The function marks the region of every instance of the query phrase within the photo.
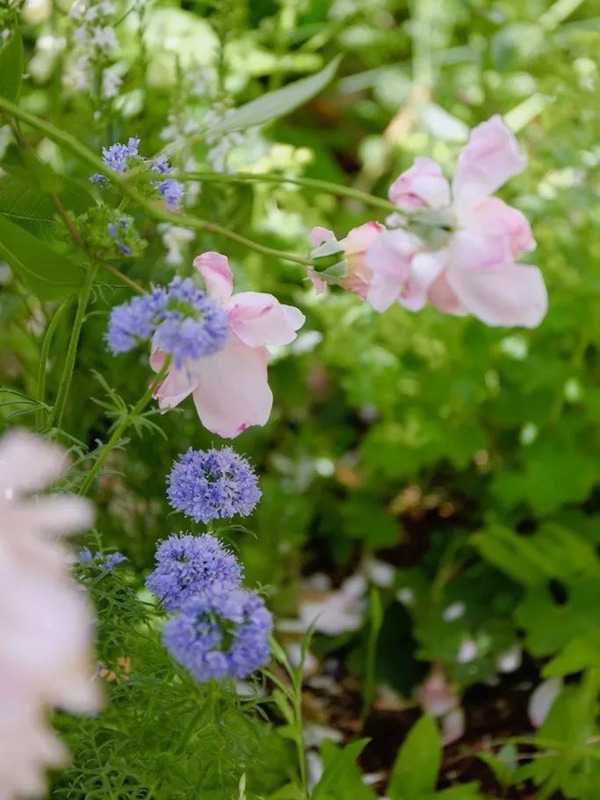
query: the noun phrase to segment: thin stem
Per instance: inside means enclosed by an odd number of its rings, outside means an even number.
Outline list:
[[[45,332],[42,344],[38,366],[36,396],[40,403],[44,403],[46,380],[46,371],[50,348],[55,331],[66,310],[72,299],[73,298],[67,297],[55,312]],[[36,426],[39,431],[43,426],[43,407],[36,412]]]
[[[105,262],[99,262],[100,266],[112,274],[125,284],[135,291],[137,293],[144,294],[144,290],[142,286],[132,279],[130,278],[115,267]]]
[[[152,398],[156,390],[165,376],[171,364],[171,357],[168,357],[144,394],[135,405],[116,425],[107,443],[99,447],[97,457],[91,469],[88,473],[79,491],[80,496],[86,495],[110,453],[118,443],[127,428],[144,410]]]
[[[309,795],[308,791],[307,770],[304,742],[302,734],[302,696],[300,687],[294,686],[293,703],[295,722],[295,740],[299,764],[301,785],[302,795],[308,800]]]
[[[77,351],[81,332],[96,270],[96,266],[92,265],[88,267],[85,281],[79,293],[76,313],[70,338],[58,392],[51,419],[51,427],[60,427],[69,390],[72,379]]]
[[[82,161],[86,163],[95,171],[103,175],[120,190],[122,194],[142,208],[151,219],[202,232],[208,231],[227,238],[261,254],[293,262],[305,266],[311,263],[310,258],[262,245],[238,234],[221,225],[185,214],[176,214],[166,211],[160,203],[144,196],[129,184],[128,179],[111,170],[103,161],[72,135],[35,115],[25,111],[6,98],[0,96],[0,110],[40,131],[52,140],[68,149]]]
[[[291,177],[268,173],[257,174],[253,173],[239,173],[235,174],[208,172],[182,172],[173,176],[182,181],[195,181],[233,183],[264,183],[289,184],[312,189],[336,196],[346,197],[360,201],[367,205],[379,208],[388,212],[397,212],[399,208],[390,201],[375,196],[361,190],[319,179],[299,177]]]

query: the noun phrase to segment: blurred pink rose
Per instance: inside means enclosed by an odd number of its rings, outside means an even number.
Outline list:
[[[533,266],[514,263],[520,255],[536,248],[530,227],[523,214],[491,195],[509,179],[525,169],[526,160],[519,152],[516,139],[498,115],[473,129],[470,140],[459,156],[451,190],[438,165],[430,159],[419,159],[391,185],[390,196],[402,212],[446,212],[453,230],[446,245],[428,250],[425,242],[417,248],[411,235],[403,231],[391,231],[380,237],[369,249],[366,260],[372,272],[371,288],[367,298],[377,310],[383,310],[396,301],[413,310],[421,309],[427,299],[442,312],[459,315],[470,313],[489,325],[518,325],[533,327],[539,325],[547,310],[547,292],[540,270]]]
[[[68,572],[72,557],[58,537],[64,533],[89,527],[93,519],[92,508],[87,501],[67,495],[27,498],[30,492],[44,488],[60,476],[65,466],[65,457],[61,448],[22,430],[15,430],[0,441],[0,707],[0,795],[4,800],[43,793],[45,786],[45,771],[64,762],[65,750],[48,725],[47,711],[55,706],[74,712],[91,712],[99,707],[99,693],[92,679],[93,617],[84,594],[72,581]]]
[[[158,388],[155,395],[162,410],[173,407],[192,394],[200,420],[208,430],[225,438],[234,438],[252,425],[265,425],[271,412],[273,398],[268,383],[267,366],[270,356],[267,345],[284,345],[293,341],[306,318],[297,308],[282,304],[271,294],[252,292],[232,294],[233,277],[226,257],[216,252],[207,252],[194,259],[194,265],[205,281],[208,295],[226,310],[230,327],[229,338],[224,348],[213,355],[204,357],[195,361],[188,360],[183,369],[170,368],[165,379]],[[159,370],[164,360],[164,353],[156,349],[151,354],[151,365],[155,372]]]

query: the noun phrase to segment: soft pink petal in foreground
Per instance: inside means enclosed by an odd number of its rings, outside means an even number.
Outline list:
[[[209,251],[198,256],[193,260],[193,265],[203,278],[206,284],[207,290],[207,294],[216,301],[222,303],[228,300],[232,293],[233,285],[233,276],[226,257],[217,252]]]
[[[495,115],[472,130],[469,142],[462,151],[457,163],[452,186],[454,202],[459,209],[471,208],[493,193],[507,181],[524,170],[527,162],[526,158],[520,154],[516,138],[499,116]]]
[[[282,304],[271,294],[252,292],[242,292],[234,295],[231,299],[228,309],[228,319],[232,329],[242,342],[251,347],[260,347],[268,344],[275,345],[283,345],[291,343],[296,337],[296,331],[304,324],[305,316],[296,308]]]
[[[491,326],[514,326],[535,327],[540,324],[547,310],[547,293],[543,278],[539,269],[533,266],[509,263],[490,270],[471,271],[460,269],[448,270],[447,280],[463,307],[480,320]]]
[[[196,374],[198,381],[193,396],[200,420],[208,430],[225,438],[234,438],[252,425],[264,425],[268,420],[272,406],[273,396],[268,384],[267,375],[268,350],[263,347],[249,347],[233,336],[224,349],[212,356],[204,357],[197,362]]]
[[[43,794],[46,787],[45,771],[64,762],[66,752],[49,725],[48,714],[54,706],[73,712],[94,712],[99,706],[98,686],[92,681],[93,616],[85,595],[72,579],[69,568],[74,558],[61,540],[64,533],[84,528],[92,522],[92,507],[87,501],[66,494],[27,498],[26,492],[43,488],[61,475],[66,465],[64,450],[25,431],[16,431],[7,435],[0,443],[0,696],[0,796],[9,800]]]
[[[29,432],[24,429],[16,429],[6,434],[0,443],[0,500],[6,492],[12,495],[8,499],[15,495],[43,488],[57,479],[66,465],[66,459],[64,453],[60,447]],[[37,465],[35,469],[31,469],[33,464]]]
[[[432,159],[419,157],[415,159],[412,167],[400,175],[391,185],[388,194],[390,200],[404,210],[413,211],[428,208],[435,209],[448,206],[450,202],[450,186],[448,181],[445,177],[439,164]]]

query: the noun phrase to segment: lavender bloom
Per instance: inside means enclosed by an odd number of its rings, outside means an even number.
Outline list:
[[[139,158],[139,147],[140,139],[136,137],[130,137],[128,141],[127,145],[116,143],[107,148],[102,148],[102,157],[104,162],[107,167],[116,172],[121,174],[126,172],[128,168],[130,159]]]
[[[144,166],[155,173],[166,176],[170,173],[172,168],[166,156],[162,155],[150,160],[140,155],[139,148],[140,139],[132,136],[126,145],[117,142],[108,148],[103,148],[102,152],[103,160],[106,166],[121,175],[131,168]],[[169,210],[174,211],[179,208],[184,194],[184,188],[182,184],[173,178],[167,178],[160,181],[153,181],[152,184],[163,198]],[[90,179],[93,182],[105,185],[109,182],[103,175],[93,174]]]
[[[105,338],[113,354],[127,352],[135,347],[138,342],[154,337],[153,343],[157,349],[173,356],[175,367],[179,369],[184,367],[186,360],[195,360],[218,351],[225,345],[229,331],[226,313],[195,285],[192,279],[175,277],[166,289],[156,288],[150,293],[136,298],[112,310],[107,333]]]
[[[126,558],[123,554],[119,552],[115,552],[107,556],[102,564],[102,569],[106,570],[110,570],[116,566],[124,562]]]
[[[163,643],[172,656],[187,669],[198,682],[205,682],[215,679],[245,679],[255,670],[269,662],[270,657],[269,638],[273,623],[271,615],[258,595],[238,589],[217,585],[210,590],[201,592],[184,604],[178,614],[166,622],[163,631]]]
[[[104,570],[110,570],[127,559],[123,554],[117,552],[110,554],[104,558],[101,552],[96,552],[94,556],[86,546],[79,551],[78,556],[79,562],[84,564],[89,563],[96,563]]]
[[[91,552],[86,546],[79,551],[77,556],[80,563],[89,563],[94,559]]]
[[[234,588],[239,588],[243,575],[243,569],[235,556],[223,546],[220,540],[208,534],[197,536],[182,533],[172,535],[158,546],[156,553],[156,568],[146,580],[146,587],[161,600],[163,607],[170,611],[177,610],[192,597],[202,591],[209,591],[216,585],[229,585]]]
[[[138,342],[150,339],[156,328],[157,320],[164,314],[164,310],[167,300],[167,294],[165,290],[160,288],[154,288],[151,293],[136,297],[126,303],[116,307],[112,310],[105,339],[111,352],[115,354],[128,352],[136,346]]]
[[[191,448],[175,462],[168,477],[168,486],[167,493],[170,503],[174,509],[182,512],[196,521],[205,523],[218,518],[229,518],[237,514],[247,516],[253,511],[261,496],[256,475],[247,460],[238,454],[230,447],[224,447],[219,450],[197,451]]]
[[[168,179],[156,185],[164,200],[169,210],[173,211],[179,209],[184,192],[184,185],[173,179]]]
[[[130,137],[127,144],[116,143],[107,148],[102,148],[102,158],[106,167],[120,174],[124,173],[133,165],[129,162],[134,159],[140,161],[141,159],[138,150],[140,139],[136,137]],[[104,185],[108,183],[108,179],[103,175],[96,173],[90,177],[90,181]]]

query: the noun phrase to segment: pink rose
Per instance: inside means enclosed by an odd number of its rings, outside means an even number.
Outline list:
[[[191,393],[201,422],[208,430],[225,438],[234,438],[251,425],[264,425],[268,420],[272,406],[273,397],[268,384],[267,366],[270,356],[267,345],[284,345],[293,341],[306,318],[297,308],[282,304],[271,294],[252,292],[232,293],[233,277],[226,257],[216,252],[207,252],[194,259],[194,266],[205,280],[207,294],[226,310],[230,328],[229,337],[224,348],[213,355],[187,362],[181,370],[172,366],[155,394],[161,409],[173,408]],[[156,348],[151,355],[151,364],[155,372],[159,370],[166,356]]]
[[[514,263],[520,255],[536,247],[529,224],[522,214],[491,194],[526,167],[526,160],[519,152],[515,137],[497,115],[473,129],[470,140],[459,156],[450,198],[450,186],[435,163],[429,159],[417,159],[414,166],[395,181],[389,192],[402,210],[438,210],[447,204],[453,230],[446,245],[436,250],[428,250],[422,244],[421,251],[426,260],[416,252],[409,258],[405,231],[390,232],[369,249],[366,260],[372,271],[370,303],[379,310],[391,304],[382,298],[391,296],[413,310],[422,307],[425,295],[440,311],[451,314],[472,314],[489,325],[522,325],[530,328],[539,325],[547,310],[547,292],[540,270],[534,266]],[[393,291],[393,274],[399,282]]]

